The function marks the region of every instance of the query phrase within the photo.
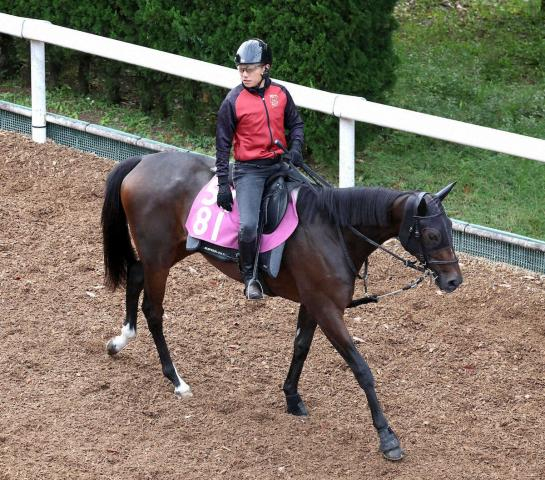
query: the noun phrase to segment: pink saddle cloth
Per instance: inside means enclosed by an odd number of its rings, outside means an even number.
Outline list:
[[[238,249],[238,235],[240,220],[238,208],[236,201],[236,192],[232,189],[234,200],[232,211],[228,212],[218,207],[216,203],[218,189],[217,178],[215,175],[200,191],[193,203],[185,225],[189,235],[197,239],[227,248]],[[274,232],[262,235],[260,252],[267,252],[284,243],[296,229],[298,222],[298,217],[296,209],[297,191],[295,190],[290,193],[291,199],[288,203],[285,215]]]

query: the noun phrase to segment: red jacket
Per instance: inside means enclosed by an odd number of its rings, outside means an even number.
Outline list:
[[[236,161],[242,161],[273,158],[283,153],[281,149],[274,144],[274,140],[279,140],[285,145],[291,145],[297,141],[302,148],[304,138],[303,133],[304,125],[291,96],[285,87],[272,82],[267,77],[264,89],[247,89],[241,84],[230,91],[220,106],[217,118],[216,143],[216,164],[218,176],[227,175],[230,150],[234,145],[234,156]],[[285,133],[288,129],[288,144]]]

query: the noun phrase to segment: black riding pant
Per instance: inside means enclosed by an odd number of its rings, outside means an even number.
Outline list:
[[[236,199],[239,211],[240,217],[239,242],[243,242],[247,244],[253,243],[257,240],[258,224],[260,211],[260,207],[266,182],[273,175],[282,169],[282,163],[275,160],[255,160],[257,161],[239,162],[235,162],[233,177],[236,193]]]

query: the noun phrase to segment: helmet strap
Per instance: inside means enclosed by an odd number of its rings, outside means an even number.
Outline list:
[[[266,87],[268,82],[267,82],[270,78],[270,72],[269,67],[266,66],[262,75],[261,76],[262,80],[261,80],[259,85],[261,86],[262,82],[264,81],[263,87]]]

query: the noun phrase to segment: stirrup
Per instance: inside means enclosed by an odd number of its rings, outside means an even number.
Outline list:
[[[258,279],[252,278],[245,285],[244,293],[245,297],[249,300],[263,300],[263,289],[261,284]]]

